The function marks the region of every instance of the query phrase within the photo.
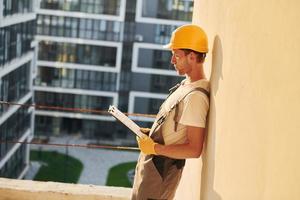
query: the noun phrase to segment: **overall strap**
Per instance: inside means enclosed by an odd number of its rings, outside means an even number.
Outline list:
[[[162,178],[164,181],[166,169],[167,169],[171,168],[169,167],[175,165],[178,170],[182,169],[184,167],[185,163],[185,159],[174,159],[162,156],[150,155],[152,156],[152,160],[155,167]],[[178,106],[181,101],[189,94],[194,91],[199,91],[203,93],[209,98],[209,92],[203,88],[199,87],[198,88],[194,88],[187,91],[178,99],[174,105],[172,105],[170,110],[168,111],[157,120],[157,126],[155,127],[153,132],[155,132],[156,128],[164,122],[166,118],[172,110],[173,109],[175,108],[174,123],[175,121],[175,131],[177,131],[177,127],[178,123],[177,120],[175,120],[178,116]],[[164,140],[161,133],[159,133],[156,137],[156,141],[162,143],[160,144],[164,144]],[[171,88],[172,90],[173,91],[170,90],[171,93],[175,91],[180,85],[179,83],[176,87]]]
[[[182,83],[177,83],[176,85],[169,89],[169,95],[170,95],[177,89],[178,89],[181,84]]]
[[[159,116],[159,117],[156,121],[156,126],[155,126],[153,131],[151,132],[154,133],[155,133],[157,128],[162,124],[163,124],[165,120],[169,114],[170,112],[173,108],[173,107],[168,111],[166,112]],[[169,93],[166,99],[168,99],[172,93],[176,91],[182,84],[181,83],[177,83],[176,85],[169,89]],[[161,143],[159,144],[164,144],[163,138],[159,138],[159,139],[155,141]],[[161,110],[161,109],[164,104],[164,103],[161,105],[159,110]],[[150,134],[150,138],[152,135],[153,134]],[[152,139],[154,139],[153,136]]]
[[[198,88],[193,88],[192,90],[188,91],[187,92],[179,101],[179,102],[183,99],[190,93],[194,91],[199,91],[205,94],[208,98],[209,100],[210,96],[210,93],[208,91],[201,87],[196,87]],[[182,85],[181,83],[177,83],[176,85],[169,89],[169,93],[168,97],[174,92]]]
[[[177,129],[178,123],[176,119],[178,116],[178,104],[189,94],[194,91],[199,91],[203,93],[209,98],[209,92],[203,88],[199,87],[195,88],[193,88],[189,90],[185,91],[185,93],[171,106],[170,110],[166,111],[163,115],[162,114],[156,122],[157,124],[152,132],[155,132],[158,127],[159,126],[164,123],[165,120],[172,110],[175,108],[175,114],[173,119],[175,123],[175,132]],[[177,89],[178,89],[181,84],[178,84],[176,85],[170,89],[170,93],[168,97]],[[161,140],[160,142],[162,142]]]

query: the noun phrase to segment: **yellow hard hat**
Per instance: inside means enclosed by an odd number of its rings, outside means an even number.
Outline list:
[[[207,53],[208,51],[208,40],[206,34],[202,28],[196,25],[191,24],[187,24],[179,27],[175,30],[173,32],[169,44],[164,45],[164,48],[171,49],[190,49],[199,52],[203,53]]]

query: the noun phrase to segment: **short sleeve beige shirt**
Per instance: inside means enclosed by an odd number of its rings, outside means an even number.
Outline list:
[[[185,132],[186,126],[190,126],[199,127],[205,128],[206,122],[206,118],[209,107],[209,100],[207,96],[203,93],[199,91],[193,91],[185,97],[183,101],[180,104],[180,109],[181,113],[179,121],[179,127],[178,132],[175,133],[174,130],[170,130],[171,128],[167,126],[163,127],[163,131],[164,139],[166,144],[179,143],[183,143],[186,137]],[[185,92],[186,90],[190,90],[194,88],[200,87],[208,91],[209,91],[209,83],[206,79],[202,79],[191,83],[188,83],[185,79],[179,88],[167,98],[163,105],[161,109],[170,110],[171,106],[175,104]],[[173,121],[173,119],[168,119],[169,122]],[[170,116],[171,118],[174,116]]]

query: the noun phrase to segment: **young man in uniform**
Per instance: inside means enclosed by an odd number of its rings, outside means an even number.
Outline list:
[[[176,29],[172,34],[170,43],[164,46],[172,51],[172,56],[171,61],[179,75],[185,75],[185,79],[170,90],[171,93],[162,105],[154,123],[147,136],[142,138],[138,138],[138,143],[141,153],[136,168],[132,196],[132,200],[173,199],[177,187],[179,183],[186,158],[198,158],[201,154],[203,146],[206,120],[209,107],[209,83],[204,73],[203,66],[205,56],[208,51],[208,43],[206,34],[199,26],[190,24],[184,25]]]

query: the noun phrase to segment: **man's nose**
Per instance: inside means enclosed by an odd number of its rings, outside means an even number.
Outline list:
[[[174,55],[172,55],[171,59],[171,63],[174,64],[176,64],[176,59]]]

